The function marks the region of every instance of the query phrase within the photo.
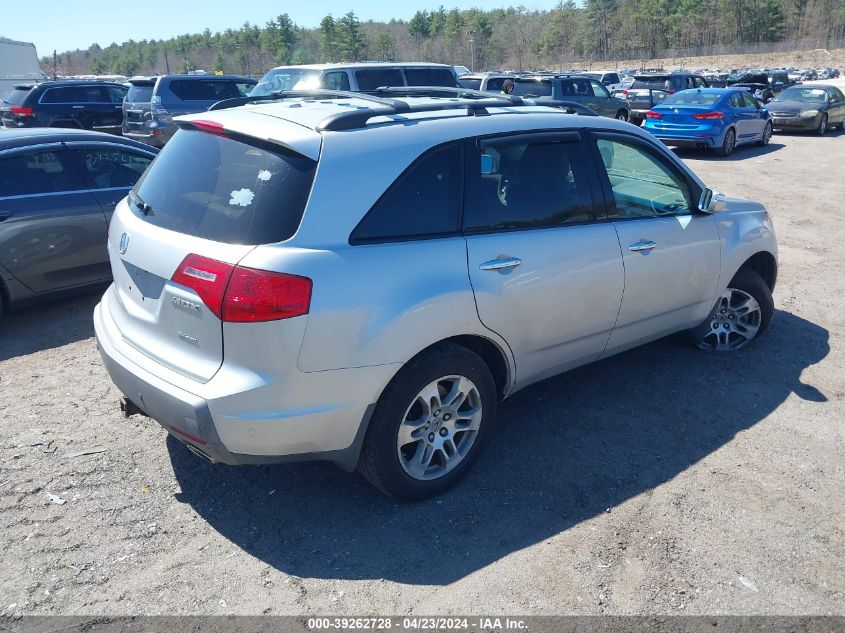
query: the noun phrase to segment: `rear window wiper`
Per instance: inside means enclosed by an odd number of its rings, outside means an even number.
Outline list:
[[[134,190],[130,190],[128,197],[130,202],[134,205],[146,216],[155,215],[155,213],[151,205],[147,204]]]

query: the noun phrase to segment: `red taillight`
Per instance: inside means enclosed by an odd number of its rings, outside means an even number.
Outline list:
[[[692,118],[699,120],[714,120],[721,119],[725,116],[722,112],[718,111],[713,111],[711,112],[693,114]]]
[[[32,115],[32,107],[22,107],[14,106],[10,108],[11,114],[20,116],[24,117],[28,117]]]
[[[664,114],[650,110],[646,112],[646,117],[648,118],[652,118],[659,119],[663,117],[663,115]]]
[[[170,279],[174,282],[194,290],[202,300],[217,317],[221,319],[224,294],[235,267],[230,264],[193,254],[188,254]]]
[[[182,262],[172,277],[172,281],[194,290],[214,314],[224,322],[257,322],[283,319],[307,314],[310,307],[312,282],[309,278],[236,266],[190,253]]]
[[[312,287],[312,282],[309,278],[242,267],[237,267],[233,274],[225,295],[223,309],[223,320],[230,322],[255,322],[282,319],[303,315],[309,313]]]

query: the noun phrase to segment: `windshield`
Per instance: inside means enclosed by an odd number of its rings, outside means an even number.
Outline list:
[[[826,93],[824,89],[814,88],[802,88],[794,87],[785,90],[775,97],[774,101],[778,102],[787,101],[798,101],[820,103],[826,102]]]
[[[282,148],[258,141],[241,142],[235,138],[182,128],[178,131],[159,154],[135,186],[136,211],[143,220],[166,229],[211,240],[234,244],[267,244],[285,240],[291,237],[299,225],[310,191],[317,163],[301,155],[285,152]]]
[[[319,88],[320,71],[311,69],[273,69],[266,73],[250,93],[250,96],[263,96],[280,91],[314,89]]]
[[[695,90],[690,91],[683,91],[669,95],[662,101],[661,105],[698,105],[707,106],[714,105],[722,95],[713,93],[705,93]]]

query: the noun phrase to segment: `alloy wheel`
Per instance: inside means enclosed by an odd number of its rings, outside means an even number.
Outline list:
[[[723,154],[726,156],[731,154],[735,146],[736,141],[736,137],[735,132],[731,129],[729,129],[726,134],[723,144]]]
[[[400,463],[407,474],[416,480],[431,480],[440,478],[460,464],[469,452],[478,434],[482,418],[481,396],[477,387],[470,379],[459,375],[449,375],[433,381],[420,390],[407,409],[400,425],[397,437],[397,450]]]
[[[767,124],[764,130],[762,140],[762,145],[768,145],[771,139],[773,132],[771,124]]]
[[[729,287],[724,294],[720,297],[715,308],[710,316],[710,329],[698,344],[701,349],[720,351],[731,351],[743,348],[755,337],[761,325],[762,315],[760,305],[751,295],[744,291]]]

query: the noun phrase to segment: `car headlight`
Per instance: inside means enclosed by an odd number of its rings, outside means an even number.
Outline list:
[[[817,110],[807,110],[809,111],[804,111],[801,113],[801,117],[804,118],[812,118],[816,117],[819,113],[819,111]]]

